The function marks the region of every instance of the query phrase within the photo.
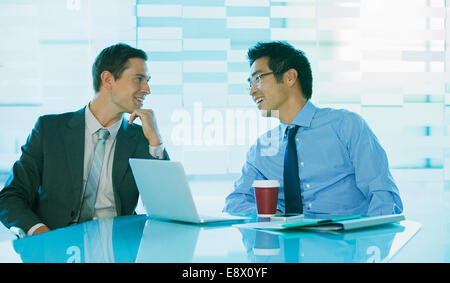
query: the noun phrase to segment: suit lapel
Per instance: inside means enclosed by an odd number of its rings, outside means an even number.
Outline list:
[[[85,136],[85,123],[84,112],[85,108],[82,109],[74,113],[71,119],[68,121],[67,126],[63,130],[63,134],[65,146],[66,150],[65,150],[72,182],[76,193],[75,195],[81,194],[82,190],[83,178],[84,158]]]
[[[122,124],[120,128],[116,137],[116,142],[113,165],[112,174],[113,187],[115,199],[117,214],[121,216],[121,202],[119,196],[119,187],[122,180],[129,166],[129,159],[136,150],[137,143],[135,133],[128,124],[124,118]]]

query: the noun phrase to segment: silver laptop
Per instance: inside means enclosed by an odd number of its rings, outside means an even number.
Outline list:
[[[164,160],[138,159],[130,159],[129,161],[141,198],[144,207],[147,213],[151,217],[194,223],[203,223],[227,221],[236,221],[250,219],[246,217],[227,215],[219,215],[215,216],[199,215],[188,183],[184,169],[181,163],[172,161]]]

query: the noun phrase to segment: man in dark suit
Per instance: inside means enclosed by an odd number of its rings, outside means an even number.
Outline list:
[[[26,234],[32,235],[93,219],[133,214],[138,200],[138,191],[129,164],[129,158],[168,159],[168,155],[164,148],[158,129],[154,112],[150,109],[141,109],[146,96],[150,94],[148,69],[146,63],[147,57],[145,52],[125,44],[117,44],[104,49],[97,57],[92,68],[93,81],[95,93],[93,100],[81,110],[57,115],[45,115],[40,117],[22,149],[22,156],[13,166],[12,173],[0,194],[0,220],[7,228],[18,227]],[[129,122],[123,118],[123,113],[131,113]],[[138,116],[143,126],[132,123]]]

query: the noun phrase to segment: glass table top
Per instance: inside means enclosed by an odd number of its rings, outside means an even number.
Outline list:
[[[96,220],[55,230],[42,234],[26,238],[0,242],[0,262],[155,262],[179,262],[183,263],[198,262],[274,263],[285,262],[390,262],[401,250],[421,229],[421,223],[409,220],[405,220],[398,223],[346,232],[312,232],[290,231],[276,232],[234,227],[229,224],[221,224],[197,225],[166,221],[148,218],[144,215],[134,215]]]

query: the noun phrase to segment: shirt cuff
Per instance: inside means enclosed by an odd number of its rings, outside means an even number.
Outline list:
[[[22,238],[26,237],[26,235],[24,231],[19,227],[15,226],[13,226],[9,228],[9,231],[13,233],[17,238]]]
[[[151,155],[159,159],[163,159],[164,157],[164,150],[165,148],[163,144],[162,144],[158,146],[153,146],[149,145],[149,149],[150,155]]]
[[[27,233],[27,236],[32,236],[35,231],[39,228],[43,226],[45,226],[45,224],[41,223],[37,223],[39,224],[36,224],[29,229]]]

